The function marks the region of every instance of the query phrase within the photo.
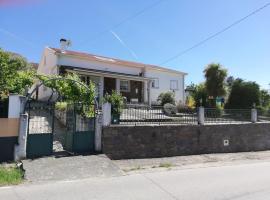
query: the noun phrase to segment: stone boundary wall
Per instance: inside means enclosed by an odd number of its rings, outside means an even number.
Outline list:
[[[217,153],[242,152],[268,150],[270,149],[270,123],[251,123],[247,124],[213,125],[195,126],[181,125],[141,126],[122,126],[118,125],[106,127],[103,128],[102,138],[103,152],[112,159],[121,159],[144,158],[174,156]]]

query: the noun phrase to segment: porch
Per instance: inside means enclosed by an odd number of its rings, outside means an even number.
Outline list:
[[[150,105],[151,101],[148,100],[151,99],[151,83],[152,79],[144,77],[141,75],[136,75],[120,73],[105,71],[88,69],[84,69],[72,67],[72,68],[65,66],[61,66],[64,67],[64,72],[70,72],[77,73],[80,77],[82,81],[88,84],[92,81],[96,86],[96,93],[100,103],[105,94],[111,94],[113,90],[123,95],[127,103],[136,104],[146,104]],[[63,74],[63,72],[59,74]]]

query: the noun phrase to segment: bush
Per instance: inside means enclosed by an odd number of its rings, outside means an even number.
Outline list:
[[[196,103],[193,97],[192,96],[188,96],[186,99],[186,106],[190,109],[194,109],[196,107]]]
[[[161,93],[158,97],[158,99],[157,99],[159,103],[163,106],[168,103],[171,104],[175,105],[175,96],[173,92],[164,92],[166,93]]]
[[[67,102],[57,102],[55,105],[55,109],[61,111],[65,111],[67,108]]]
[[[217,105],[216,106],[216,110],[215,108],[216,114],[217,117],[221,117],[223,113],[223,108],[221,106]]]
[[[104,97],[103,102],[106,103],[111,103],[112,107],[112,114],[120,114],[122,112],[122,108],[124,103],[124,98],[120,93],[119,95],[116,91],[112,91],[112,94],[111,95],[107,94]]]
[[[186,105],[180,102],[179,102],[176,107],[179,114],[180,113],[184,113],[191,109],[192,108],[190,108]]]
[[[172,115],[177,113],[177,109],[175,105],[168,103],[164,105],[163,108],[165,115]]]

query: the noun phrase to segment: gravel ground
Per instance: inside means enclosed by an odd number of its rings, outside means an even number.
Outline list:
[[[258,152],[248,152],[234,153],[214,154],[210,154],[196,155],[186,156],[166,157],[162,158],[140,159],[117,160],[112,161],[121,169],[127,174],[150,172],[154,170],[167,170],[178,169],[197,168],[206,167],[227,165],[240,164],[252,162],[270,162],[270,151],[262,151]]]

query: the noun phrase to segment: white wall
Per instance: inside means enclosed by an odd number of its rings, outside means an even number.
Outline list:
[[[166,72],[158,70],[152,69],[146,69],[145,74],[146,77],[157,78],[159,81],[159,87],[157,88],[152,88],[151,86],[151,100],[154,104],[156,102],[158,97],[160,93],[165,92],[172,91],[170,88],[170,81],[173,80],[177,80],[178,82],[178,90],[175,90],[175,98],[177,102],[181,101],[184,102],[184,74],[170,72]]]
[[[107,63],[94,61],[84,58],[78,58],[70,56],[60,55],[55,55],[54,51],[48,48],[45,48],[42,58],[39,65],[38,72],[40,74],[58,74],[58,66],[60,65],[73,66],[88,69],[93,69],[106,71],[113,72],[137,75],[143,71],[144,71],[146,77],[151,78],[159,78],[159,88],[151,88],[151,101],[156,102],[158,97],[160,93],[170,91],[170,80],[178,80],[178,90],[175,90],[175,97],[177,102],[180,101],[184,102],[184,74],[171,72],[162,71],[158,69],[148,68],[144,69],[140,67],[136,67],[120,65],[116,63]],[[50,96],[52,90],[41,87],[39,91],[39,98],[42,99],[46,97]]]
[[[58,73],[57,61],[57,57],[54,52],[54,51],[48,48],[45,48],[37,71],[38,74],[51,75],[57,75]],[[47,99],[51,94],[51,89],[41,86],[39,89],[39,98],[40,100]]]
[[[56,64],[61,65],[74,66],[83,68],[88,69],[93,69],[98,70],[109,71],[113,72],[129,74],[138,75],[142,72],[142,68],[135,67],[122,66],[118,64],[114,64],[112,61],[112,64],[100,62],[92,61],[87,59],[71,57],[72,56],[59,56],[58,63]]]

